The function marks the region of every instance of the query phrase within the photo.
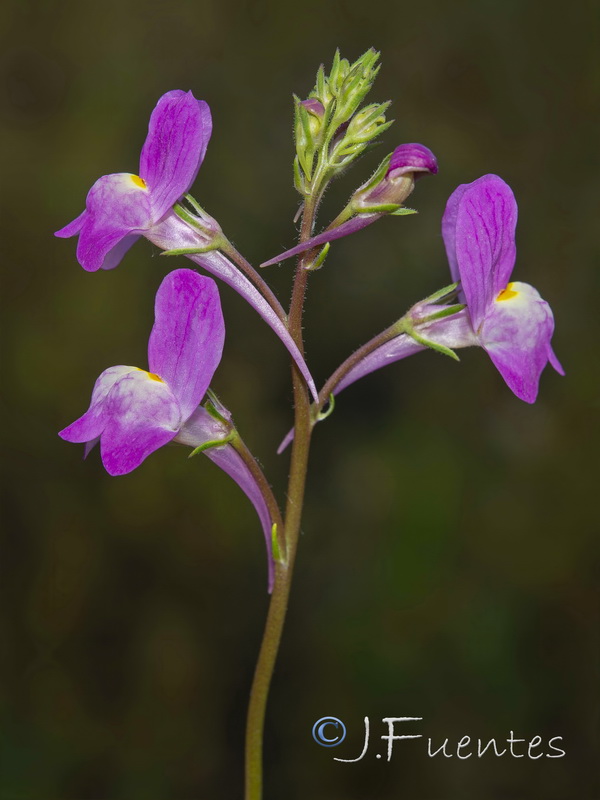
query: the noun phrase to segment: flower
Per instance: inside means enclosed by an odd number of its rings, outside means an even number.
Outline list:
[[[433,153],[426,146],[416,143],[399,145],[381,164],[370,180],[356,190],[345,209],[325,231],[298,245],[262,263],[261,267],[271,266],[306,251],[354,233],[370,225],[387,213],[415,213],[407,209],[400,209],[401,205],[414,189],[415,181],[426,174],[436,174],[438,170],[437,161]]]
[[[225,329],[217,287],[213,280],[186,269],[179,269],[167,275],[158,290],[155,303],[155,319],[148,345],[149,371],[130,366],[115,366],[104,371],[96,381],[88,412],[59,433],[62,438],[71,442],[100,443],[102,461],[110,475],[121,475],[132,471],[152,452],[176,437],[198,406],[205,394],[222,355]]]
[[[67,238],[78,234],[77,258],[85,270],[92,271],[117,267],[125,253],[139,237],[153,228],[189,190],[195,179],[204,158],[212,130],[212,121],[209,107],[205,101],[195,99],[191,91],[171,90],[161,97],[151,115],[148,134],[140,156],[139,175],[120,173],[103,176],[97,180],[88,193],[85,212],[56,233],[56,237]]]
[[[212,130],[212,121],[208,103],[195,99],[192,93],[174,89],[161,97],[151,115],[148,134],[141,152],[139,174],[119,173],[100,177],[88,193],[85,212],[55,234],[62,239],[78,235],[77,258],[85,270],[90,271],[115,268],[136,240],[142,235],[162,249],[168,251],[182,250],[194,262],[229,285],[249,303],[280,338],[297,365],[315,398],[316,387],[304,359],[285,324],[285,314],[276,301],[270,302],[256,287],[215,245],[222,233],[218,223],[205,213],[193,218],[199,224],[189,225],[173,211],[173,207],[189,190],[203,161]]]
[[[381,367],[424,349],[423,340],[451,349],[477,345],[485,350],[513,393],[525,402],[533,403],[537,397],[540,375],[548,361],[560,375],[564,372],[550,345],[555,325],[550,307],[529,284],[509,281],[516,258],[515,235],[517,206],[512,189],[497,175],[486,175],[469,184],[460,185],[449,198],[442,222],[442,231],[453,280],[460,283],[459,299],[466,303],[466,309],[444,317],[444,305],[418,304],[407,314],[421,341],[404,332],[373,351],[348,372],[336,386],[336,393],[365,375]]]
[[[172,440],[201,450],[235,480],[251,501],[258,515],[266,540],[269,569],[269,591],[273,581],[272,536],[272,519],[260,488],[249,468],[231,444],[233,428],[230,414],[221,405],[214,416],[200,405],[222,356],[225,330],[217,286],[213,280],[184,268],[167,274],[158,290],[155,303],[155,322],[150,335],[148,350],[149,371],[129,366],[115,366],[104,371],[96,381],[88,411],[58,434],[67,441],[86,444],[86,456],[99,440],[102,460],[108,473],[113,476],[126,474],[138,467],[149,454]]]
[[[516,257],[515,232],[517,217],[517,206],[512,189],[499,177],[490,173],[469,184],[460,185],[449,198],[442,222],[442,233],[453,279],[459,281],[476,341],[485,350],[513,393],[525,402],[533,403],[537,396],[541,373],[548,362],[563,376],[564,372],[550,345],[554,329],[554,319],[550,307],[530,284],[510,281]]]

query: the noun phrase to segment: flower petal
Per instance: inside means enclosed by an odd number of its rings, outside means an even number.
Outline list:
[[[438,173],[437,159],[431,150],[425,146],[419,143],[407,143],[396,147],[392,154],[389,165],[387,175],[394,173],[393,177],[411,172],[418,173],[424,172],[434,174]]]
[[[482,344],[509,387],[518,398],[533,404],[537,395],[540,376],[549,359],[556,370],[563,374],[562,368],[553,353],[550,344],[554,328],[553,316],[549,305],[540,296],[536,289],[525,283],[513,282],[510,286],[511,298],[495,300],[483,323],[479,337]]]
[[[456,255],[456,219],[460,200],[468,184],[460,184],[448,199],[442,221],[442,234],[449,263],[451,275],[454,282],[460,281],[460,275]]]
[[[107,254],[102,264],[102,270],[110,270],[117,267],[126,253],[140,237],[140,234],[128,234],[115,245]]]
[[[188,254],[188,258],[213,275],[219,278],[241,295],[274,331],[279,337],[288,350],[306,381],[313,397],[318,398],[314,381],[303,357],[284,323],[259,291],[237,268],[226,256],[216,250],[204,253]],[[175,214],[171,213],[165,217],[161,223],[153,227],[146,235],[149,240],[163,250],[199,247],[205,244],[196,232]]]
[[[178,269],[166,276],[158,289],[155,302],[155,322],[149,339],[148,354],[150,371],[159,375],[166,381],[179,403],[183,421],[187,419],[201,402],[222,356],[225,328],[217,286],[213,280],[188,269]]]
[[[54,236],[61,238],[69,238],[80,233],[87,215],[87,211],[83,211],[80,215],[61,229],[55,232]]]
[[[116,381],[131,373],[139,371],[134,367],[121,365],[109,368],[102,373],[96,381],[93,389],[90,406],[87,412],[66,428],[59,432],[59,436],[67,441],[77,443],[85,443],[93,441],[99,437],[105,426],[105,404],[106,398]]]
[[[86,271],[95,271],[101,268],[114,268],[134,241],[129,238],[127,243],[114,250],[125,238],[132,234],[140,234],[152,224],[150,208],[147,190],[135,181],[136,176],[125,173],[104,176],[97,181],[88,194],[77,246],[77,258]],[[75,226],[83,217],[80,217],[56,235],[63,235],[65,231],[72,231],[69,235],[76,233]]]
[[[274,566],[272,552],[272,521],[265,501],[259,487],[246,464],[231,444],[211,448],[204,451],[205,455],[231,477],[243,491],[253,505],[259,518],[263,531],[267,550],[268,568],[268,591],[272,592],[274,575]]]
[[[207,448],[203,453],[228,474],[244,492],[255,508],[264,532],[266,542],[268,562],[269,593],[272,589],[274,569],[272,554],[272,546],[271,533],[273,523],[266,503],[259,487],[246,464],[234,448],[228,443]],[[205,408],[199,406],[181,429],[176,438],[177,442],[194,447],[226,437],[230,429],[211,416]]]
[[[103,464],[110,475],[121,475],[132,471],[152,452],[173,439],[181,426],[181,414],[177,400],[166,383],[142,370],[137,370],[118,379],[106,398],[104,411],[105,425],[100,437],[101,453]]]
[[[193,183],[204,158],[212,130],[212,122],[210,110],[206,102],[196,100],[191,91],[172,90],[161,97],[151,115],[148,134],[140,157],[140,177],[146,182],[150,195],[154,222],[158,222],[164,215],[189,189]]]
[[[325,231],[263,263],[259,266],[266,267],[281,262],[306,251],[324,244],[344,237],[360,230],[370,225],[383,215],[379,213],[367,213],[358,215],[336,227],[331,230]]]
[[[471,316],[474,329],[478,330],[488,308],[498,293],[507,285],[516,258],[515,233],[517,217],[517,205],[511,189],[502,179],[495,175],[486,175],[470,184],[460,186],[449,199],[442,223],[442,233],[445,241],[453,278],[460,281]]]

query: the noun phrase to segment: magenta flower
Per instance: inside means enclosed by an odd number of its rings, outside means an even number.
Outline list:
[[[281,307],[275,308],[256,287],[223,253],[209,247],[221,231],[216,221],[206,215],[200,227],[191,227],[173,212],[173,206],[187,193],[194,181],[204,158],[212,130],[211,114],[207,102],[196,100],[191,92],[173,90],[162,96],[151,115],[148,134],[141,152],[139,174],[119,173],[100,177],[88,192],[85,212],[55,234],[62,239],[78,235],[77,258],[85,270],[112,269],[118,265],[127,251],[140,236],[144,236],[163,250],[187,249],[189,258],[204,269],[222,280],[236,291],[253,307],[280,338],[293,358],[315,398],[316,388],[304,359],[285,325],[285,315]]]
[[[516,258],[515,235],[517,206],[512,189],[497,175],[486,175],[470,184],[460,185],[449,198],[442,222],[442,232],[453,279],[460,282],[461,301],[466,303],[467,308],[450,316],[434,318],[444,307],[418,304],[412,315],[413,324],[421,337],[442,346],[453,349],[474,345],[483,347],[513,393],[525,402],[533,403],[537,396],[540,376],[548,361],[561,376],[564,372],[550,345],[554,327],[551,308],[529,284],[509,281]],[[335,389],[336,393],[370,372],[427,348],[403,332],[371,353],[344,376]],[[431,318],[430,322],[419,324],[421,319]]]
[[[486,175],[470,184],[460,185],[448,200],[442,223],[442,231],[453,280],[459,281],[477,343],[484,348],[514,394],[525,402],[533,403],[537,396],[540,376],[548,361],[561,376],[564,372],[550,345],[554,329],[553,315],[550,307],[529,284],[510,281],[516,257],[515,236],[517,206],[512,189],[497,175]]]
[[[201,276],[191,270],[181,269],[168,274],[157,291],[155,305],[155,321],[149,340],[148,351],[149,371],[129,366],[115,366],[104,371],[96,381],[88,411],[59,434],[62,438],[70,442],[94,443],[99,439],[103,464],[110,475],[121,475],[132,471],[153,451],[175,438],[202,400],[221,358],[225,329],[217,287],[211,278]]]
[[[373,177],[356,191],[342,215],[347,217],[346,210],[353,216],[337,225],[334,221],[325,231],[261,264],[265,267],[278,263],[306,251],[352,234],[370,225],[379,219],[387,212],[403,203],[413,190],[416,180],[426,174],[436,174],[438,170],[437,161],[433,153],[426,146],[416,143],[399,145],[382,164]],[[376,210],[380,206],[382,210]]]
[[[211,443],[205,454],[235,480],[253,504],[263,527],[269,559],[269,587],[272,583],[273,567],[271,552],[272,520],[260,489],[245,462],[229,442],[233,428],[227,411],[219,406],[219,418],[213,418],[204,407],[199,407],[221,358],[225,329],[217,287],[213,280],[186,269],[179,269],[167,275],[159,287],[155,303],[155,322],[150,335],[148,350],[149,371],[129,366],[115,366],[104,371],[96,381],[88,411],[59,434],[66,441],[86,444],[86,455],[99,440],[103,465],[111,476],[123,475],[138,467],[149,454],[172,440],[195,448]]]
[[[212,119],[207,102],[196,100],[191,92],[173,90],[162,96],[151,115],[148,134],[140,156],[139,175],[124,173],[111,174],[99,178],[88,193],[85,212],[55,234],[64,239],[79,234],[77,257],[84,270],[93,271],[117,267],[125,253],[138,238],[152,229],[189,190],[195,180],[205,155],[212,130]]]

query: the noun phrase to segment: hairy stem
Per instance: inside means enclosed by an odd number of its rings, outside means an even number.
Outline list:
[[[291,457],[284,528],[285,563],[276,563],[274,586],[250,696],[246,734],[245,800],[261,800],[263,781],[263,736],[266,707],[273,671],[279,648],[286,614],[300,529],[312,427],[311,423],[310,398],[306,383],[294,364],[292,364],[295,420],[295,437]],[[299,349],[303,353],[302,318],[308,273],[303,266],[311,253],[299,257],[294,283],[288,321],[288,327]],[[317,202],[309,197],[304,204],[300,236],[300,241],[307,241],[312,234]]]

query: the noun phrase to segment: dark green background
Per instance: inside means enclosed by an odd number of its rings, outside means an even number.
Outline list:
[[[349,352],[399,316],[410,304],[449,282],[439,225],[446,199],[456,185],[495,171],[512,185],[519,203],[517,280],[529,281],[553,305],[556,321],[555,348],[568,374],[543,373],[539,401],[532,408],[513,397],[482,350],[463,351],[460,365],[429,352],[380,372],[344,393],[332,418],[317,431],[295,585],[268,712],[266,746],[267,800],[598,799],[592,780],[598,722],[597,575],[598,255],[598,45],[596,4],[473,0],[451,3],[274,2],[24,2],[2,4],[0,50],[2,139],[3,385],[2,427],[5,435],[2,671],[0,800],[213,800],[241,798],[243,730],[247,696],[268,602],[263,537],[248,501],[206,458],[188,462],[183,448],[164,448],[128,477],[109,478],[95,453],[84,464],[80,448],[61,442],[55,433],[85,410],[95,377],[110,364],[144,365],[154,294],[167,268],[187,265],[183,259],[165,263],[147,242],[139,242],[116,271],[88,275],[76,263],[74,241],[55,240],[51,234],[81,211],[87,190],[102,173],[135,170],[150,111],[163,91],[188,87],[211,104],[215,131],[194,193],[251,261],[259,262],[294,243],[297,199],[291,184],[291,93],[308,94],[319,62],[329,62],[337,45],[352,59],[371,45],[382,51],[383,66],[372,99],[392,99],[396,124],[382,144],[329,192],[323,210],[325,223],[395,144],[421,140],[437,154],[441,172],[420,182],[410,202],[420,215],[385,221],[333,247],[325,268],[311,279],[305,328],[309,361],[320,383]],[[288,461],[273,451],[291,421],[286,352],[261,321],[230,289],[222,288],[229,338],[214,385],[283,499]],[[564,737],[565,759],[427,757],[425,740],[397,743],[392,763],[376,760],[377,740],[360,765],[333,762],[358,755],[367,714],[377,739],[383,716],[422,716],[414,732],[455,743],[462,737]],[[348,739],[337,751],[318,747],[310,736],[314,720],[332,713],[347,722]],[[289,296],[291,264],[267,272],[284,300]]]

